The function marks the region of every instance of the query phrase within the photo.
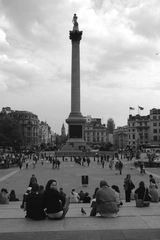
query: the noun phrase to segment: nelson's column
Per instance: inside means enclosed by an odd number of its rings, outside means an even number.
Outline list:
[[[68,118],[67,117],[66,122],[68,125],[68,140],[65,146],[64,147],[65,150],[76,150],[74,151],[82,150],[86,149],[86,144],[84,140],[84,125],[86,120],[85,119],[82,115],[80,109],[80,42],[82,35],[82,31],[79,31],[78,23],[76,14],[74,14],[73,19],[73,30],[69,32],[69,37],[71,41],[72,45],[72,51],[71,72],[71,111]]]

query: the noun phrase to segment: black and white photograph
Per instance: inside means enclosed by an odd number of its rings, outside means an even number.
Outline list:
[[[0,240],[20,240],[100,240],[104,239],[115,240],[160,240],[160,0],[0,0]]]

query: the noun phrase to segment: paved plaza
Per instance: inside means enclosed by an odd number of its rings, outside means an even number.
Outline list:
[[[140,174],[138,169],[135,168],[133,162],[128,162],[127,160],[123,160],[124,166],[123,171],[121,176],[118,171],[117,173],[113,167],[112,171],[108,166],[108,162],[103,169],[101,165],[96,163],[98,162],[91,159],[91,163],[89,167],[85,166],[81,166],[75,163],[68,158],[68,161],[63,162],[61,159],[61,164],[60,169],[52,169],[52,165],[48,162],[47,162],[42,166],[40,162],[37,163],[36,168],[33,168],[32,163],[30,165],[28,169],[25,169],[25,165],[21,171],[17,168],[5,169],[0,169],[0,184],[1,188],[4,187],[8,189],[9,191],[13,189],[16,191],[17,197],[21,200],[24,193],[29,184],[29,180],[32,174],[36,175],[38,183],[45,186],[49,179],[56,179],[58,182],[58,187],[63,187],[65,192],[68,194],[70,193],[72,188],[75,188],[78,193],[81,189],[86,192],[89,192],[92,197],[94,191],[96,187],[99,187],[99,183],[101,179],[106,179],[110,186],[114,184],[119,186],[121,193],[122,200],[124,197],[124,193],[123,184],[124,178],[128,173],[131,174],[134,183],[136,187],[138,187],[138,183],[143,180],[148,186],[149,182],[149,174],[151,173],[155,174],[157,182],[160,189],[160,169],[145,169],[148,174],[142,175]],[[81,175],[88,175],[89,179],[89,184],[84,187],[81,182]]]
[[[95,240],[104,239],[131,240],[142,239],[155,240],[160,239],[160,203],[151,203],[151,207],[147,208],[139,209],[135,207],[135,202],[125,203],[124,198],[123,181],[126,174],[130,173],[133,181],[137,188],[139,181],[143,180],[148,186],[149,182],[149,174],[151,173],[155,174],[157,183],[160,189],[160,169],[146,169],[147,174],[143,175],[140,175],[139,170],[134,168],[134,164],[123,159],[124,167],[122,175],[115,171],[115,169],[110,170],[107,163],[103,169],[102,166],[92,159],[90,167],[78,165],[68,159],[68,161],[62,162],[60,169],[52,169],[52,165],[46,161],[43,167],[39,161],[35,169],[31,164],[28,169],[23,168],[22,170],[16,168],[0,170],[0,187],[6,187],[9,191],[14,188],[18,196],[22,201],[22,196],[28,186],[29,180],[32,174],[36,175],[39,184],[45,185],[50,178],[58,179],[58,187],[63,187],[65,191],[68,195],[73,187],[79,192],[81,189],[88,192],[92,195],[94,191],[95,187],[99,186],[99,181],[103,179],[107,180],[110,185],[116,184],[120,187],[122,199],[123,199],[124,205],[120,210],[118,218],[107,219],[96,217],[97,218],[89,217],[90,209],[90,204],[84,204],[83,207],[87,213],[84,217],[80,211],[82,204],[71,204],[69,211],[65,219],[61,221],[51,221],[47,220],[41,221],[29,221],[24,218],[25,214],[21,208],[20,210],[20,202],[14,203],[4,206],[0,206],[0,240],[17,239],[22,239],[27,240],[36,239],[41,240],[47,239],[64,240],[68,239],[72,240],[75,239],[79,240],[91,239]],[[81,175],[89,175],[89,185],[84,188],[81,183]]]

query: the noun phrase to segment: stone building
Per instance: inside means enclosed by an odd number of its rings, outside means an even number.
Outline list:
[[[153,145],[160,145],[160,109],[158,109],[154,108],[150,110],[150,124],[149,122],[150,129],[149,134],[150,144]]]
[[[137,148],[137,147],[147,145],[150,143],[150,139],[149,135],[150,131],[150,115],[142,116],[140,116],[139,114],[134,116],[130,115],[129,114],[128,123],[128,136],[127,145]]]
[[[22,128],[23,141],[23,145],[26,147],[37,146],[39,145],[39,121],[38,116],[30,112],[26,111],[21,111],[15,110],[17,111],[13,111],[11,114],[14,118],[15,119],[19,122]]]
[[[101,145],[109,142],[108,138],[108,134],[107,129],[105,125],[101,123],[101,119],[99,118],[91,118],[91,116],[87,116],[84,130],[84,135],[86,143],[91,146],[101,146]]]
[[[50,144],[52,140],[52,138],[51,127],[46,123],[48,122],[41,121],[39,124],[39,140],[40,144]]]
[[[115,129],[114,130],[113,139],[113,143],[116,149],[125,149],[127,147],[128,137],[128,126],[121,126],[123,127],[118,127]]]
[[[51,139],[51,129],[47,123],[45,122],[40,122],[37,115],[34,114],[30,112],[26,111],[13,110],[9,107],[3,107],[1,113],[3,114],[7,114],[17,120],[21,126],[22,133],[23,139],[23,146],[29,148],[33,147],[34,146],[38,146],[42,143],[48,143],[49,141],[53,141]]]

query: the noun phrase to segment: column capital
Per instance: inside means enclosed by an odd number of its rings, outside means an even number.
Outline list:
[[[70,31],[69,34],[69,38],[73,41],[80,41],[82,37],[82,31],[76,30],[72,30],[74,31]]]

